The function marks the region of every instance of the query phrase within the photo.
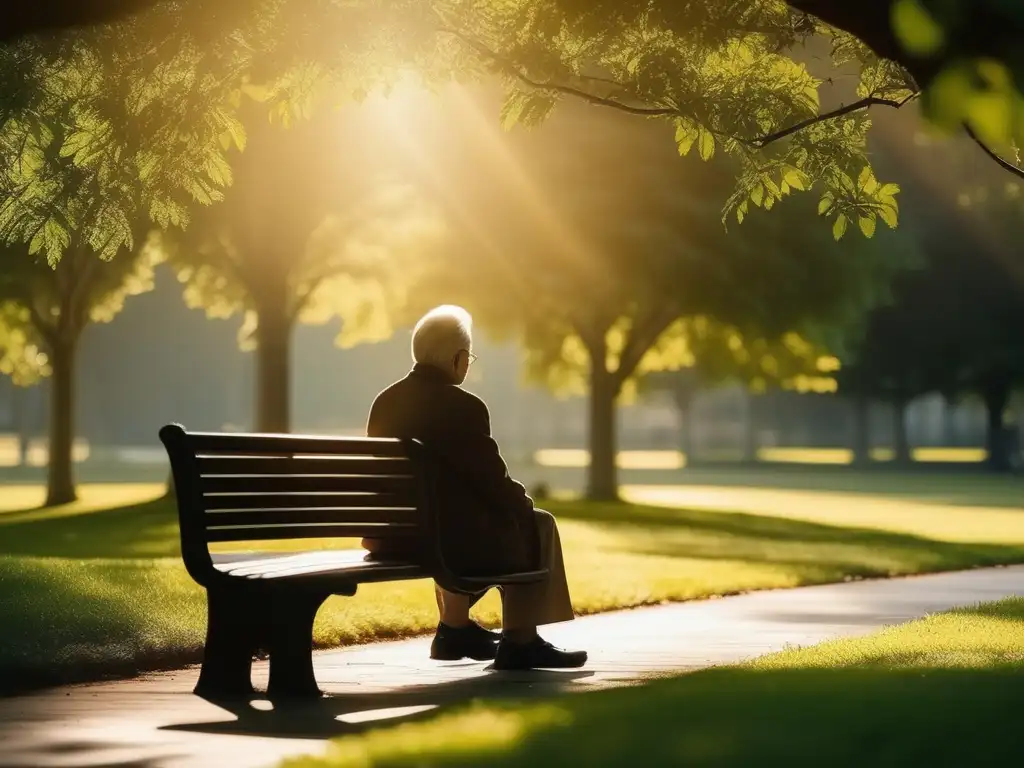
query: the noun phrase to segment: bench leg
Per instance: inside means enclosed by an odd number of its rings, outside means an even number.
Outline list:
[[[211,588],[207,590],[208,610],[208,625],[202,670],[194,693],[210,699],[252,696],[251,670],[253,658],[260,645],[260,605],[248,595],[239,591],[220,588]]]
[[[285,594],[273,601],[267,613],[270,666],[268,698],[305,698],[318,697],[322,695],[315,679],[312,660],[312,635],[314,619],[320,607],[326,599],[327,594]]]

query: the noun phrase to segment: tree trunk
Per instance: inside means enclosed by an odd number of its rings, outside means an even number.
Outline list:
[[[75,430],[74,390],[77,338],[56,340],[50,349],[52,365],[51,390],[51,401],[49,417],[48,473],[46,507],[69,503],[77,499],[74,476],[73,457],[73,445]]]
[[[948,397],[944,397],[943,402],[943,414],[942,427],[943,433],[942,442],[947,447],[955,446],[959,444],[955,421],[956,409],[955,403]]]
[[[22,467],[28,466],[33,429],[34,413],[32,391],[26,388],[15,386],[14,391],[14,412],[18,443],[18,465]]]
[[[909,464],[911,460],[911,452],[906,423],[907,399],[898,398],[893,401],[893,441],[894,461],[898,464]]]
[[[756,463],[758,456],[758,421],[757,396],[752,392],[747,391],[746,396],[746,406],[744,424],[743,461],[747,463]]]
[[[685,397],[677,397],[676,402],[681,421],[679,433],[679,449],[684,458],[685,464],[690,467],[695,461],[693,442],[694,433],[693,426],[693,396]]]
[[[282,303],[261,307],[258,314],[256,362],[256,409],[255,427],[257,432],[270,433],[288,433],[290,429],[290,392],[291,322]]]
[[[597,356],[591,356],[589,407],[589,447],[590,459],[588,470],[586,495],[588,499],[598,501],[618,501],[616,418],[616,405],[617,387],[614,377],[603,366],[604,355]]]
[[[853,461],[856,466],[867,466],[871,463],[870,436],[870,404],[868,398],[862,395],[855,395],[852,400],[854,412],[853,447]]]
[[[996,472],[1005,472],[1011,469],[1011,465],[1007,442],[1007,432],[1005,422],[1005,413],[1009,402],[1010,388],[1001,382],[995,382],[986,388],[984,399],[987,413],[986,436],[987,462],[990,469]]]

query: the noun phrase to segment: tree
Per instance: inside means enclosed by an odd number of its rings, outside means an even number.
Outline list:
[[[990,248],[988,238],[978,240],[973,229],[956,220],[935,224],[924,239],[928,263],[922,268],[907,273],[895,282],[893,303],[872,313],[863,340],[853,348],[850,362],[839,375],[842,391],[889,400],[894,405],[896,460],[910,460],[903,413],[914,397],[930,392],[939,392],[950,398],[966,393],[982,397],[988,413],[987,444],[990,466],[999,472],[1008,469],[1010,463],[1004,442],[1006,412],[1012,392],[1024,382],[1024,347],[1016,330],[1024,320],[1024,287]]]
[[[76,498],[73,465],[73,448],[75,421],[74,388],[78,346],[82,333],[90,322],[109,322],[119,313],[127,297],[153,288],[153,269],[160,257],[156,250],[141,246],[132,252],[124,248],[107,261],[102,261],[84,244],[75,243],[54,268],[39,256],[33,258],[26,253],[27,248],[6,247],[0,257],[0,338],[7,342],[0,350],[21,384],[39,376],[50,375],[52,379],[49,415],[49,455],[46,506],[69,503]]]
[[[787,334],[778,339],[745,338],[735,329],[703,317],[685,324],[684,336],[687,352],[679,357],[680,367],[649,373],[640,380],[640,387],[644,393],[668,392],[681,417],[681,432],[680,449],[692,464],[695,454],[692,436],[692,405],[699,392],[730,382],[738,383],[758,394],[773,386],[800,391],[830,392],[835,388],[834,374],[838,367],[838,361],[823,345],[810,343],[796,334]],[[756,455],[756,446],[748,445],[745,452],[752,460]]]
[[[786,334],[840,321],[872,297],[876,278],[897,261],[826,242],[788,216],[758,216],[751,225],[726,233],[713,212],[716,192],[730,185],[733,176],[728,164],[673,163],[670,150],[657,134],[657,123],[648,126],[610,114],[598,124],[579,110],[557,114],[543,132],[502,143],[453,124],[448,142],[463,152],[438,169],[438,193],[452,216],[457,241],[418,275],[405,308],[407,321],[432,303],[463,302],[489,331],[521,339],[530,376],[552,387],[588,393],[591,459],[587,490],[592,499],[617,497],[615,402],[630,393],[636,377],[646,371],[682,365],[694,328],[706,317],[733,329],[738,339],[782,339]],[[571,140],[573,153],[560,151]]]
[[[148,218],[162,227],[187,225],[189,205],[214,203],[231,176],[225,160],[225,140],[239,141],[240,126],[229,105],[240,75],[235,62],[220,62],[188,46],[168,51],[167,39],[153,35],[161,19],[144,17],[51,40],[30,39],[0,50],[3,100],[0,104],[0,195],[0,240],[28,245],[31,256],[41,252],[52,265],[78,241],[103,260],[133,246],[133,225]]]
[[[254,421],[257,431],[274,433],[290,431],[290,363],[292,331],[296,322],[325,323],[337,318],[343,321],[338,343],[349,344],[353,338],[384,338],[392,332],[383,309],[385,297],[400,281],[388,278],[401,251],[427,248],[440,224],[400,178],[379,162],[381,145],[372,141],[372,124],[357,122],[352,115],[325,112],[285,127],[280,121],[270,122],[265,105],[251,100],[245,108],[247,135],[245,149],[232,158],[234,182],[219,205],[198,212],[188,230],[165,237],[165,246],[185,287],[185,300],[191,306],[204,308],[211,317],[246,316],[239,337],[244,348],[255,348],[257,401]]]
[[[0,243],[4,243],[0,276],[7,356],[37,374],[52,372],[50,420],[50,464],[47,505],[73,501],[74,373],[79,336],[90,321],[109,321],[118,312],[126,296],[151,288],[153,263],[160,257],[143,243],[151,219],[163,226],[186,224],[188,202],[212,203],[228,179],[221,140],[238,129],[227,103],[228,89],[203,54],[192,48],[152,49],[154,18],[141,18],[49,40],[28,39],[0,50],[3,92],[13,97],[0,104]],[[28,352],[34,347],[45,350],[45,357],[18,352],[19,343]]]

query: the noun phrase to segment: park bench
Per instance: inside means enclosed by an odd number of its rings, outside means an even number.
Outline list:
[[[174,423],[159,430],[169,458],[178,507],[182,557],[187,572],[207,592],[208,620],[203,662],[195,692],[209,699],[252,695],[251,668],[255,654],[265,651],[270,657],[269,697],[320,696],[312,665],[312,626],[319,608],[330,595],[355,595],[358,584],[436,577],[469,594],[489,587],[533,582],[545,577],[546,571],[459,578],[446,568],[438,539],[438,507],[435,497],[436,460],[417,440],[190,432]],[[376,560],[361,549],[324,549],[321,544],[306,551],[210,553],[210,545],[225,542],[262,542],[291,539],[356,539],[365,537],[418,539],[418,552],[407,559]]]

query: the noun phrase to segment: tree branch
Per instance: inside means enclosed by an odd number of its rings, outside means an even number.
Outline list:
[[[666,107],[640,107],[590,93],[581,89],[563,84],[536,80],[527,75],[517,63],[499,54],[480,42],[456,30],[449,28],[440,28],[441,32],[451,34],[476,51],[488,58],[506,72],[532,88],[540,90],[549,90],[583,100],[593,105],[611,108],[634,115],[649,116],[667,116],[680,114],[676,108]],[[619,83],[601,80],[622,87]]]
[[[323,282],[329,275],[323,272],[311,280],[307,288],[301,295],[297,295],[297,298],[289,313],[289,320],[293,323],[296,321],[303,310],[308,304],[311,298]]]
[[[616,377],[620,384],[632,375],[642,358],[665,330],[679,314],[675,310],[662,308],[653,312],[647,317],[633,325],[619,357],[619,363],[615,372]]]
[[[552,91],[577,98],[596,106],[606,107],[630,114],[644,116],[684,116],[677,107],[644,107],[628,104],[612,98],[599,96],[579,88],[559,83],[536,80],[525,73],[520,65],[496,52],[480,42],[456,30],[444,28],[440,31],[453,35],[470,47],[531,88]],[[886,106],[898,109],[920,94],[916,91],[901,100],[887,99],[871,95],[826,113],[819,114],[772,133],[753,138],[740,137],[717,131],[710,131],[716,135],[735,140],[756,148],[763,148],[769,144],[792,135],[812,125],[834,119],[875,106]],[[608,78],[586,77],[585,79],[626,89],[624,85]]]
[[[1024,169],[1008,161],[1001,157],[984,142],[966,122],[963,126],[966,133],[983,151],[1003,169],[1021,178],[1024,178]]]
[[[815,124],[827,121],[875,106],[884,106],[899,109],[920,94],[916,91],[901,100],[887,99],[874,96],[868,96],[828,112],[817,115],[798,122],[787,128],[753,139],[737,139],[757,148],[762,148],[771,143],[787,137]]]

